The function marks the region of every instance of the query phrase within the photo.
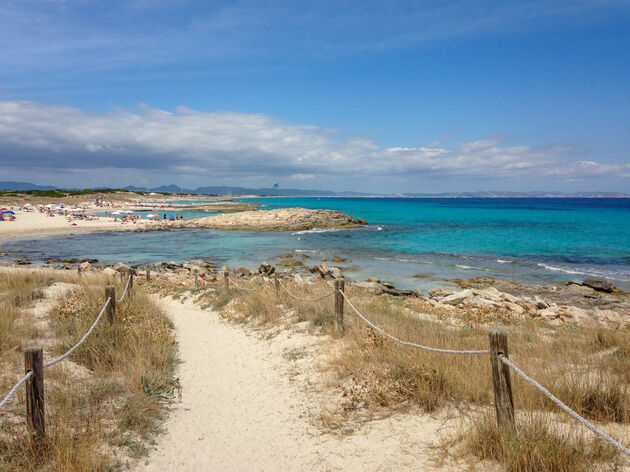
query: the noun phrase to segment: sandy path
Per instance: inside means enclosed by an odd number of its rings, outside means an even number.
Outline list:
[[[289,362],[272,346],[282,341],[265,340],[223,320],[214,312],[202,311],[189,301],[183,302],[165,299],[165,308],[175,323],[182,361],[180,377],[183,388],[182,402],[176,404],[166,424],[167,433],[158,439],[157,449],[138,467],[138,471],[212,471],[385,470],[424,470],[430,465],[425,450],[443,423],[428,416],[401,415],[385,420],[371,422],[369,428],[346,437],[339,437],[320,432],[311,420],[313,411],[317,407],[298,382],[292,381],[285,368]]]

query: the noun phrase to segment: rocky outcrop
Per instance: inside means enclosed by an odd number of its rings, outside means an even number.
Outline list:
[[[344,278],[343,272],[340,268],[336,267],[329,267],[326,263],[321,263],[321,264],[310,269],[310,273],[318,274],[321,278],[326,279],[340,279]]]
[[[276,268],[267,262],[263,262],[259,265],[258,269],[258,273],[267,276],[274,274]]]
[[[532,317],[556,325],[567,323],[573,323],[583,326],[603,326],[616,328],[627,326],[630,322],[630,316],[624,316],[620,313],[612,310],[586,309],[569,305],[558,305],[548,302],[537,295],[532,298],[525,296],[519,296],[499,291],[494,286],[482,289],[469,288],[457,291],[450,291],[443,289],[434,289],[430,291],[431,301],[433,306],[451,309],[455,308],[464,309],[468,307],[487,308],[494,310],[498,313],[502,312],[517,317]]]
[[[250,275],[250,271],[246,268],[245,267],[242,267],[235,269],[233,273],[237,276],[240,277],[245,277]]]
[[[248,211],[216,215],[192,220],[160,221],[155,223],[159,225],[172,228],[182,228],[191,227],[224,230],[251,230],[266,231],[270,230],[289,231],[294,231],[327,228],[352,228],[366,223],[359,223],[351,216],[339,211],[320,209],[289,208],[287,209]]]
[[[611,293],[615,291],[615,287],[612,283],[605,279],[596,277],[589,277],[582,282],[583,286],[589,287],[597,291],[608,293]]]
[[[113,267],[113,269],[119,273],[123,274],[127,274],[131,271],[131,267],[121,262],[117,262]]]

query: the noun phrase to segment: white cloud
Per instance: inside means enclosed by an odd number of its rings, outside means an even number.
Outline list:
[[[267,115],[230,112],[203,112],[180,106],[173,112],[152,108],[146,105],[134,110],[118,110],[108,113],[92,113],[75,108],[26,102],[0,101],[0,151],[4,167],[31,171],[35,168],[76,172],[80,170],[95,172],[100,168],[144,172],[163,172],[174,177],[184,175],[197,179],[274,176],[302,180],[334,176],[360,178],[428,176],[447,178],[545,178],[569,180],[611,176],[627,178],[630,174],[630,164],[613,164],[571,159],[572,149],[565,146],[534,147],[505,145],[505,137],[486,138],[449,148],[436,144],[425,147],[381,147],[367,137],[353,136],[343,139],[317,127],[283,123]]]

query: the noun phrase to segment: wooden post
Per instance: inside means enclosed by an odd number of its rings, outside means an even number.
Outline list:
[[[111,298],[108,306],[106,310],[108,319],[110,323],[114,323],[116,319],[116,301],[115,286],[110,285],[105,287],[105,300]]]
[[[134,270],[132,269],[131,268],[128,275],[129,277],[129,293],[131,294],[133,288],[134,280]]]
[[[508,358],[508,350],[507,333],[503,330],[495,330],[489,331],[490,349],[490,353],[495,399],[495,408],[498,427],[501,433],[511,434],[515,432],[515,427],[514,410],[509,367],[500,360],[500,356],[502,355]]]
[[[335,311],[337,319],[338,328],[343,332],[344,330],[344,299],[342,293],[345,289],[345,280],[335,280]]]
[[[278,275],[275,271],[274,273],[274,280],[275,294],[276,298],[279,298],[279,287],[280,289]]]
[[[148,269],[146,269],[146,280],[147,282],[150,281],[150,270]]]
[[[225,273],[224,271],[224,287],[227,294],[231,293],[230,292],[229,273],[227,270]]]
[[[195,273],[194,276],[194,285],[195,287],[199,287],[199,277],[198,273]]]
[[[25,367],[25,373],[32,372],[31,377],[26,381],[26,387],[27,426],[35,441],[40,441],[45,439],[45,415],[44,382],[43,359],[43,348],[32,348],[24,351]]]

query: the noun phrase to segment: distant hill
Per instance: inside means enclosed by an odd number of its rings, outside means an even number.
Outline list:
[[[618,192],[576,192],[572,193],[564,192],[544,192],[540,191],[522,192],[490,191],[479,191],[475,192],[441,193],[430,194],[424,193],[408,193],[400,194],[401,197],[430,198],[630,198],[629,194]]]
[[[177,185],[173,184],[150,188],[147,191],[153,192],[177,194],[181,193],[207,195],[230,195],[234,196],[249,195],[272,196],[320,196],[324,197],[341,196],[353,197],[358,196],[400,197],[415,198],[630,198],[629,194],[618,192],[577,192],[573,193],[532,191],[527,192],[489,191],[465,192],[426,193],[374,194],[350,191],[336,192],[324,190],[308,189],[255,188],[218,186],[206,186],[194,188],[183,188]],[[59,189],[59,187],[35,184],[26,182],[5,181],[0,183],[0,190],[14,190],[18,191]],[[123,189],[134,192],[146,192],[147,187],[128,186]],[[99,187],[92,190],[111,190],[104,187]],[[66,190],[84,190],[75,188]]]
[[[189,193],[207,195],[226,195],[228,194],[233,196],[248,195],[275,196],[330,196],[341,195],[333,191],[315,190],[287,189],[265,188],[230,187],[226,186],[206,186],[193,189],[189,188],[184,188],[174,185],[169,185],[148,189],[154,192],[181,193]],[[124,188],[131,191],[146,191],[146,188],[131,186]],[[352,194],[359,195],[357,192]]]
[[[53,186],[46,186],[38,185],[26,182],[5,181],[0,183],[0,190],[52,190],[58,188]]]

